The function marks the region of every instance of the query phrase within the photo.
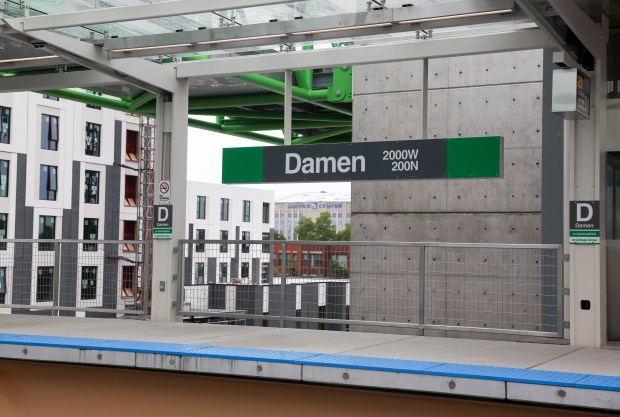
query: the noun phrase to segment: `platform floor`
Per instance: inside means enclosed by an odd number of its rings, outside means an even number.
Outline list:
[[[380,334],[179,323],[164,323],[135,320],[120,320],[19,315],[1,315],[0,320],[0,357],[4,358],[84,363],[227,375],[299,380],[308,382],[464,395],[603,409],[620,409],[620,348],[580,348],[562,345]],[[503,375],[515,375],[524,370],[555,371],[550,373],[530,373],[540,380]],[[598,382],[585,388],[564,381],[584,379]],[[440,369],[443,365],[445,372],[422,372],[427,369]],[[466,368],[454,368],[451,364],[465,364]],[[49,340],[59,340],[58,344],[49,344]],[[27,356],[24,346],[31,346]],[[145,342],[140,345],[122,342]],[[92,350],[93,356],[83,353]],[[173,359],[186,356],[182,361]]]

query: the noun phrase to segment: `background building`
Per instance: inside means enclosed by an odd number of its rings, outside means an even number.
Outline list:
[[[336,226],[336,231],[342,231],[351,220],[351,194],[327,192],[323,191],[321,192],[301,193],[286,197],[276,202],[275,215],[275,229],[284,235],[288,240],[296,240],[297,237],[294,231],[298,224],[300,219],[304,217],[314,220],[323,212],[328,212],[331,214],[332,224]]]

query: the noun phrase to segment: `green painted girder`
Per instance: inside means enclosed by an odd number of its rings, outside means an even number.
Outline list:
[[[284,116],[283,112],[271,111],[247,110],[242,110],[235,108],[221,108],[219,109],[210,109],[190,110],[190,114],[194,115],[215,116],[219,116],[238,117],[247,119],[276,120],[283,120]],[[351,117],[349,116],[338,113],[319,113],[292,112],[292,120],[325,121],[334,121],[351,122]]]
[[[220,125],[223,132],[243,132],[254,131],[275,130],[279,130],[283,129],[283,122],[279,121],[250,121],[224,120]],[[338,127],[351,127],[351,120],[343,122],[315,121],[292,121],[292,129],[296,130],[301,129],[331,128]]]
[[[252,94],[229,96],[217,96],[205,98],[190,98],[188,104],[190,110],[217,109],[221,108],[254,106],[265,105],[281,105],[285,101],[282,95],[274,93],[261,93],[257,94]],[[155,103],[148,103],[139,108],[145,111],[155,112]]]

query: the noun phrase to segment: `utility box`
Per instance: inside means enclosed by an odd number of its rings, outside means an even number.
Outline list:
[[[553,70],[552,99],[552,112],[557,113],[563,113],[563,117],[570,120],[583,119],[590,119],[590,104],[591,82],[590,78],[582,72],[575,68],[563,68]]]

